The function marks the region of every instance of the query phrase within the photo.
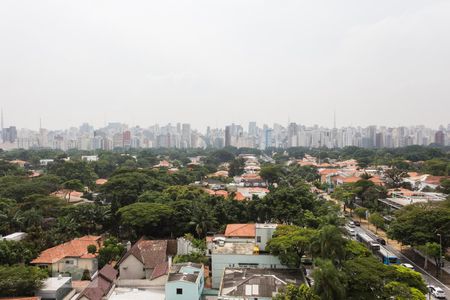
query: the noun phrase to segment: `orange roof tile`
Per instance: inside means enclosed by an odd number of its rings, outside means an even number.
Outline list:
[[[239,201],[243,201],[246,200],[245,196],[240,192],[236,192],[234,199],[235,200]]]
[[[335,173],[337,173],[338,170],[336,169],[323,169],[319,171],[319,174],[322,175],[327,175]]]
[[[93,258],[97,256],[87,253],[87,247],[90,245],[96,245],[98,249],[101,245],[101,236],[91,236],[87,235],[89,236],[84,236],[54,247],[45,250],[40,254],[38,258],[35,259],[30,263],[35,264],[48,264],[55,263],[62,259],[66,257]]]
[[[430,184],[439,185],[441,180],[443,179],[450,178],[450,177],[444,176],[434,176],[430,175],[426,177],[425,182],[426,183]]]
[[[360,180],[362,179],[359,177],[351,176],[353,177],[347,177],[343,179],[343,182],[346,183],[354,183],[359,181]]]
[[[216,196],[221,196],[226,197],[228,196],[228,192],[224,190],[217,190],[215,193]]]
[[[225,235],[227,237],[250,237],[254,238],[256,234],[256,225],[254,224],[228,224],[226,228]]]
[[[105,179],[99,178],[101,179],[97,179],[96,182],[97,185],[102,185],[104,184],[109,180]]]

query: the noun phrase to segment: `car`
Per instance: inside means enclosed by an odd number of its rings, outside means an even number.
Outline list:
[[[403,263],[400,265],[409,269],[414,270],[415,269],[414,266],[408,263]]]
[[[346,227],[347,231],[351,237],[356,237],[356,232],[353,228],[347,227],[347,229]]]
[[[361,226],[361,223],[358,221],[353,221],[355,226]]]
[[[355,228],[355,223],[353,221],[349,221],[347,225],[347,226],[351,228]]]
[[[440,287],[438,287],[431,285],[429,285],[427,286],[431,294],[434,297],[438,299],[446,299],[444,292]]]
[[[382,238],[378,238],[376,239],[378,243],[382,245],[386,245],[386,241]]]

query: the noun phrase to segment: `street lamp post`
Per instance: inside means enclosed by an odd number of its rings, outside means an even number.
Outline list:
[[[439,236],[440,244],[439,261],[439,275],[442,276],[442,261],[441,263],[442,259],[442,235],[439,233],[436,235]]]

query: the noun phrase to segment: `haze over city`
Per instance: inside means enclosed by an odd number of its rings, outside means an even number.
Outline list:
[[[366,126],[371,125],[402,126],[422,124],[434,128],[449,123],[450,75],[450,3],[446,1],[286,1],[280,2],[242,1],[90,1],[12,1],[0,2],[0,104],[6,113],[5,125],[38,129],[40,118],[44,128],[53,129],[75,126],[87,121],[98,128],[114,121],[146,127],[156,123],[189,123],[203,131],[207,126],[222,127],[233,122],[244,124],[252,120],[262,124],[295,122],[308,125],[316,124],[333,127],[333,110],[337,110],[337,126]]]

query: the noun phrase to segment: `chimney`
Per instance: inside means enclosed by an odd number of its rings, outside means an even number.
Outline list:
[[[172,265],[172,257],[170,254],[168,257],[168,270],[170,270]]]
[[[128,252],[131,248],[131,243],[129,240],[126,244],[126,248]]]

